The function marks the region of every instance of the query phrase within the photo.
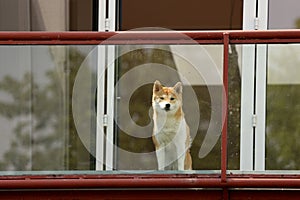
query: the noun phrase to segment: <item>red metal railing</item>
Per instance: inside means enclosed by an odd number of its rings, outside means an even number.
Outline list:
[[[104,189],[121,188],[150,188],[154,189],[163,188],[216,188],[223,189],[223,197],[228,199],[228,189],[237,188],[273,188],[300,189],[300,174],[296,175],[270,175],[266,174],[262,175],[252,174],[235,175],[227,173],[227,112],[226,108],[227,104],[228,86],[228,53],[230,44],[250,44],[273,43],[300,43],[300,31],[296,30],[282,30],[280,31],[242,31],[208,32],[183,32],[179,34],[171,32],[0,32],[0,45],[32,45],[47,44],[51,45],[60,44],[120,44],[195,44],[195,42],[201,44],[220,44],[224,45],[224,54],[223,81],[225,94],[223,96],[223,119],[225,125],[222,130],[221,145],[221,173],[209,175],[193,174],[150,174],[146,175],[142,174],[110,174],[88,175],[70,175],[52,176],[48,175],[34,176],[4,176],[0,177],[0,189],[81,189],[100,188]]]
[[[98,188],[107,189],[130,188],[151,188],[155,189],[164,188],[230,188],[270,188],[293,189],[300,189],[300,180],[299,175],[285,175],[257,174],[247,175],[245,174],[241,175],[237,174],[228,176],[225,182],[220,181],[220,175],[216,174],[205,175],[199,174],[118,174],[109,174],[87,175],[48,175],[2,176],[0,180],[0,189],[78,189],[86,189],[88,188],[93,189]]]
[[[223,44],[224,38],[224,33],[228,34],[230,44],[250,44],[273,43],[299,43],[299,30],[271,30],[269,31],[232,31],[194,32],[171,32],[99,32],[25,32],[0,32],[0,44],[75,44],[151,44],[195,44],[195,42],[202,44]],[[188,37],[183,37],[182,35],[186,35]]]
[[[222,183],[226,183],[227,175],[227,124],[228,114],[227,110],[228,84],[228,75],[229,55],[229,34],[224,32],[223,37],[223,42],[224,46],[223,51],[223,83],[224,91],[223,98],[222,103],[223,101],[222,108],[222,115],[223,123],[222,121],[223,129],[222,127],[221,146],[221,181]]]

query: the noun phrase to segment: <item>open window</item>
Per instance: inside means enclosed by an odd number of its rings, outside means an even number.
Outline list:
[[[128,46],[124,45],[100,47],[99,51],[105,53],[106,61],[99,59],[107,68],[105,72],[105,81],[101,80],[98,88],[102,87],[104,81],[106,86],[98,99],[98,105],[104,105],[103,109],[98,110],[98,119],[104,126],[105,134],[97,133],[98,169],[111,170],[152,170],[157,168],[154,146],[151,139],[152,129],[151,97],[153,84],[156,79],[160,79],[163,84],[171,86],[180,80],[184,85],[184,107],[187,119],[193,132],[193,144],[191,149],[195,170],[220,170],[221,162],[221,142],[220,138],[222,127],[222,85],[223,45],[193,45],[134,45]],[[102,8],[108,8],[102,11],[102,18],[100,14],[99,30],[114,31],[168,31],[159,27],[177,30],[207,30],[230,29],[241,29],[243,16],[243,1],[225,1],[221,3],[228,9],[219,9],[213,5],[217,2],[208,2],[204,5],[197,1],[192,0],[187,2],[177,1],[166,1],[162,2],[150,1],[144,2],[123,0],[118,2],[112,1],[102,2]],[[232,46],[230,55],[233,68],[230,68],[233,79],[230,89],[230,114],[230,145],[229,149],[230,155],[229,165],[231,169],[239,169],[240,95],[241,80],[240,76],[241,60],[241,46]],[[215,13],[212,18],[211,12]]]

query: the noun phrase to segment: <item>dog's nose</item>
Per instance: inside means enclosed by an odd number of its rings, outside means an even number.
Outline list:
[[[170,104],[166,104],[165,107],[167,109],[171,108],[170,107]]]

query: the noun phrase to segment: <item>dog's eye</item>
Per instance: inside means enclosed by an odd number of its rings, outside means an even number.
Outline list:
[[[164,97],[160,97],[161,100],[164,100]]]
[[[170,98],[171,101],[176,99],[173,97]]]

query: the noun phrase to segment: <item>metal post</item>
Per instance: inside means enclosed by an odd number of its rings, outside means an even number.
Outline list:
[[[226,174],[227,168],[227,121],[228,115],[227,110],[228,82],[228,73],[229,45],[229,33],[225,32],[223,35],[224,55],[223,54],[224,59],[223,68],[223,83],[224,91],[223,89],[222,112],[222,126],[221,149],[221,182],[223,182],[223,183],[227,181],[227,172]]]

